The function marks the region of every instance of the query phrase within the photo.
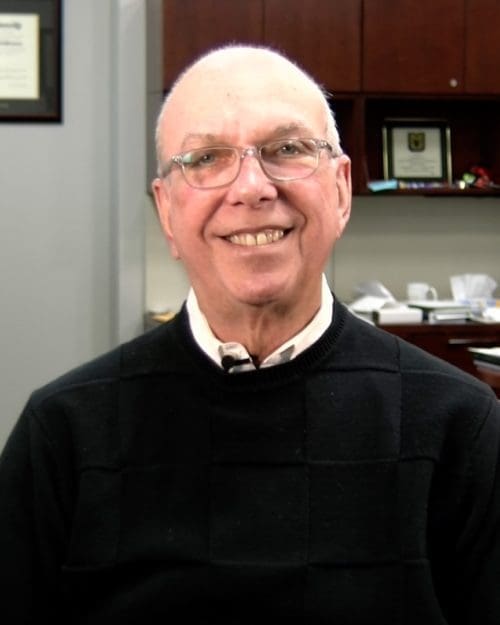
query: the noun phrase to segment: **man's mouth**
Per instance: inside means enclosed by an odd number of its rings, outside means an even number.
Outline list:
[[[233,244],[249,247],[254,246],[261,246],[270,244],[280,240],[285,236],[285,231],[282,229],[267,229],[262,231],[254,233],[240,233],[231,235],[225,238]]]

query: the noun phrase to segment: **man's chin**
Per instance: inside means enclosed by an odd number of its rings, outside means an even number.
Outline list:
[[[254,282],[246,286],[238,285],[238,287],[233,293],[234,299],[238,301],[241,305],[246,305],[250,307],[257,307],[274,306],[281,303],[285,304],[290,298],[290,294],[286,284],[277,282],[264,284]]]

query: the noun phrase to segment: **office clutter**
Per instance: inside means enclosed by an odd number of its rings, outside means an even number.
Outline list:
[[[492,178],[491,169],[478,165],[474,165],[462,175],[462,177],[458,183],[461,188],[475,188],[479,189],[498,188],[500,185],[495,182]]]
[[[407,285],[407,299],[399,302],[386,286],[375,280],[363,282],[357,285],[355,290],[356,296],[350,307],[355,314],[378,324],[417,323],[424,321],[435,323],[453,321],[500,322],[500,300],[495,299],[494,294],[497,284],[493,278],[485,274],[476,274],[469,273],[450,277],[452,299],[439,299],[437,289],[426,282],[412,282]]]
[[[493,299],[494,292],[497,286],[497,282],[491,277],[485,274],[469,273],[452,276],[450,280],[451,289],[454,300],[463,302],[481,304],[487,305],[488,301]]]
[[[417,308],[411,308],[406,303],[397,301],[390,291],[379,281],[374,280],[361,283],[356,287],[357,298],[350,304],[350,308],[354,313],[368,321],[373,321],[380,324],[401,323],[416,323],[421,322],[423,318],[423,314],[421,310]]]
[[[436,288],[429,284],[424,282],[410,282],[407,286],[407,300],[411,301],[414,300],[438,300],[438,294]]]

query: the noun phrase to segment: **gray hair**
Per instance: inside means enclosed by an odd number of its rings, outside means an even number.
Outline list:
[[[172,87],[163,100],[156,123],[155,132],[155,143],[157,163],[157,174],[160,178],[163,174],[162,153],[163,149],[161,133],[161,127],[168,105],[184,77],[199,63],[215,55],[238,49],[252,51],[259,50],[263,50],[290,63],[313,87],[317,92],[323,104],[327,121],[325,131],[327,141],[332,145],[335,157],[342,154],[339,134],[334,114],[329,104],[329,99],[331,95],[326,89],[315,81],[310,74],[303,69],[296,63],[280,53],[268,47],[261,46],[231,44],[210,51],[197,59],[182,71],[174,82]]]

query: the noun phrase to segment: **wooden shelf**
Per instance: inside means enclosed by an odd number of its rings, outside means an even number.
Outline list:
[[[427,189],[423,188],[413,189],[399,189],[374,192],[369,190],[358,193],[361,195],[367,195],[374,196],[383,195],[388,196],[392,195],[397,196],[430,196],[441,197],[445,196],[462,197],[491,197],[500,196],[500,188],[480,189],[472,188],[462,189],[451,187],[446,187],[444,188],[431,188]]]
[[[475,164],[487,167],[494,183],[500,184],[500,154],[498,150],[500,143],[500,96],[473,97],[467,96],[446,97],[432,96],[398,96],[383,94],[345,94],[334,98],[331,103],[338,125],[344,150],[352,158],[353,192],[359,195],[377,195],[366,186],[370,180],[384,180],[382,129],[387,118],[445,119],[450,127],[451,143],[452,179],[457,180]],[[441,188],[399,189],[383,192],[400,195],[414,195],[475,197],[498,196],[500,191],[497,187],[485,189],[473,188],[462,189],[453,186]]]

